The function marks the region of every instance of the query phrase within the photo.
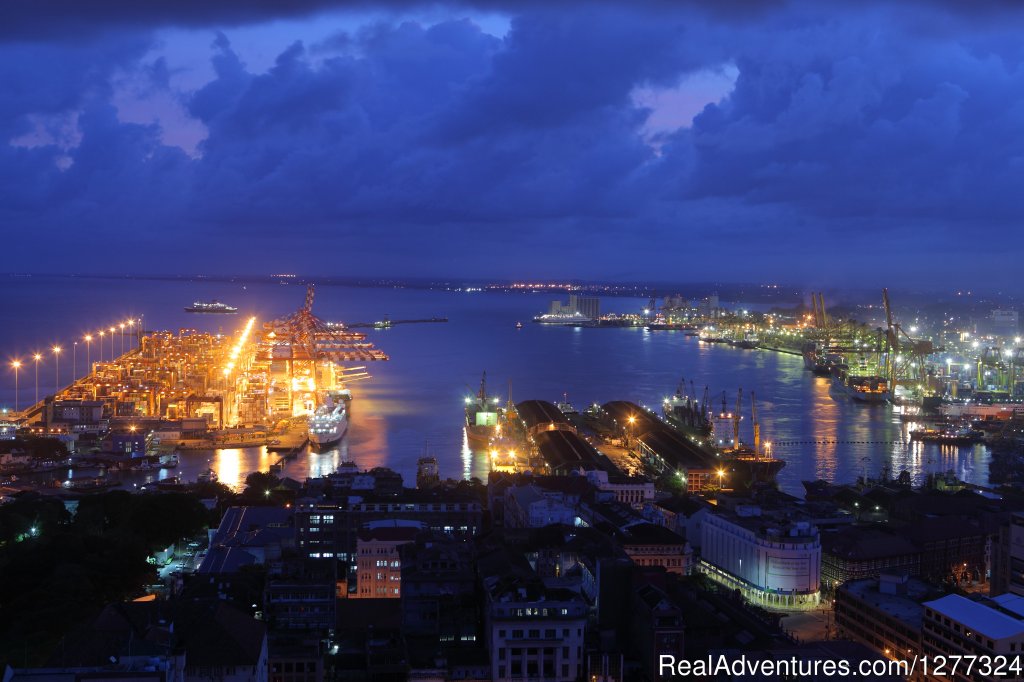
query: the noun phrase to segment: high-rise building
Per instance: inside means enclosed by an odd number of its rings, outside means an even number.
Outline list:
[[[587,297],[575,295],[570,295],[569,300],[569,307],[573,310],[586,317],[594,319],[600,316],[600,299],[596,297]]]
[[[990,323],[989,327],[990,333],[996,336],[1009,338],[1018,336],[1020,333],[1018,311],[1014,310],[1000,309],[992,311],[990,318]]]
[[[590,319],[595,319],[600,316],[600,299],[596,297],[588,297],[571,294],[567,303],[557,300],[551,302],[547,314],[554,316],[573,316],[584,317]]]

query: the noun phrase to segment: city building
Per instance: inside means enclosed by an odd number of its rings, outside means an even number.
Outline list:
[[[703,519],[700,569],[711,578],[741,592],[748,600],[777,608],[807,608],[818,604],[820,597],[821,546],[818,528],[808,521],[788,519],[783,515],[765,515],[759,506],[751,504],[738,504],[731,508],[720,507]]]
[[[362,493],[355,493],[339,484],[345,479],[340,478],[322,491],[317,489],[324,481],[318,481],[315,487],[307,486],[305,498],[296,501],[295,516],[299,549],[312,558],[336,558],[349,563],[355,569],[355,551],[358,531],[376,522],[408,522],[457,538],[471,538],[479,534],[483,527],[483,512],[481,502],[472,495],[443,486],[423,490],[404,488],[393,494],[386,494],[373,490]],[[347,482],[352,484],[362,477],[348,475]]]
[[[234,573],[246,566],[258,565],[263,566],[281,559],[285,551],[295,547],[295,530],[290,509],[277,507],[262,507],[242,506],[229,508],[224,514],[217,529],[210,531],[209,548],[198,569],[198,573],[216,575]]]
[[[533,485],[512,486],[505,491],[504,506],[504,522],[506,528],[538,528],[554,524],[575,525],[576,513],[575,509],[566,503],[564,495],[557,492],[545,491]]]
[[[660,679],[658,664],[661,656],[666,655],[674,656],[677,660],[685,658],[685,621],[683,611],[677,603],[664,591],[657,586],[650,583],[641,583],[635,590],[632,602],[631,642],[634,654],[639,661],[647,679],[653,680]]]
[[[1017,661],[1024,651],[1024,597],[1009,594],[989,599],[985,598],[972,599],[954,593],[924,604],[925,611],[922,637],[924,654],[931,656],[1000,656]],[[985,670],[975,667],[970,670],[963,665],[944,678],[965,682],[982,682],[1020,678],[1014,670],[1000,675],[984,674]]]
[[[356,549],[357,563],[357,588],[350,598],[397,599],[401,597],[401,588],[402,566],[399,550],[400,546],[414,541],[422,529],[418,526],[408,526],[395,525],[365,528],[358,533]]]
[[[399,546],[401,565],[401,588],[402,628],[407,638],[424,636],[439,644],[477,640],[478,614],[475,589],[474,549],[471,543],[439,534],[423,533],[413,542]]]
[[[875,526],[862,527],[856,526],[822,534],[822,586],[826,591],[831,592],[846,582],[867,579],[876,579],[884,572],[894,574],[920,575],[920,549],[907,539],[886,528]]]
[[[921,602],[936,596],[937,589],[918,579],[909,576],[883,573],[878,579],[870,578],[846,582],[836,591],[833,611],[837,636],[860,642],[883,655],[898,658],[909,658],[922,652],[921,640],[925,608]]]
[[[484,631],[491,662],[491,680],[499,681],[528,678],[543,679],[552,682],[575,682],[583,672],[585,633],[588,609],[586,602],[574,592],[560,588],[547,588],[522,559],[500,551],[480,561],[480,573],[484,597]]]
[[[548,314],[552,316],[576,316],[585,317],[589,319],[595,319],[600,316],[600,299],[596,297],[589,297],[570,294],[567,304],[558,300],[550,302]]]
[[[1012,338],[1020,335],[1019,318],[1019,314],[1017,310],[1003,309],[996,309],[991,312],[989,323],[989,332],[994,336],[1006,338]]]
[[[624,551],[637,566],[646,567],[660,567],[671,573],[686,575],[691,572],[692,562],[692,550],[681,535],[662,526],[649,523],[642,523],[630,526],[617,535]]]
[[[645,477],[633,476],[610,476],[607,471],[595,470],[587,472],[586,477],[599,491],[612,493],[616,501],[638,508],[642,507],[646,504],[653,502],[656,490],[654,483]]]
[[[993,543],[993,551],[992,574],[990,594],[994,596],[1008,592],[1024,596],[1024,513],[1013,513],[1009,518],[1006,524],[1001,528],[998,536]]]

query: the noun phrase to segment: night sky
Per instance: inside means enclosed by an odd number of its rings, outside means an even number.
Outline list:
[[[1024,237],[1024,15],[1008,2],[664,2],[613,3],[492,1],[458,5],[252,0],[50,0],[5,4],[0,30],[0,213],[6,272],[271,273],[370,276],[532,277],[664,281],[713,280],[864,285],[1012,285],[1019,279]]]

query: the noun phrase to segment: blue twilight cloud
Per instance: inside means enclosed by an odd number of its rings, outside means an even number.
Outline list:
[[[309,272],[513,276],[517,274],[666,279],[861,278],[949,280],[935,260],[960,254],[953,278],[1012,271],[1024,247],[1016,227],[1024,216],[1024,73],[1022,48],[1000,3],[986,3],[984,17],[968,21],[945,3],[844,5],[776,4],[754,8],[737,1],[714,13],[687,6],[619,8],[602,4],[506,7],[499,3],[452,8],[447,19],[424,23],[392,15],[352,27],[331,14],[309,18],[311,35],[340,23],[328,40],[310,39],[299,29],[266,70],[248,64],[229,24],[271,19],[270,6],[231,3],[129,10],[122,18],[69,14],[49,28],[26,15],[14,18],[38,40],[0,42],[0,116],[0,221],[22,258],[18,269],[105,269],[79,257],[97,239],[114,239],[113,255],[135,263],[153,247],[175,260],[161,270],[263,271],[283,265]],[[710,98],[692,121],[660,111],[656,119],[679,124],[651,133],[653,115],[637,92],[672,92],[678,102],[696,75],[732,73],[732,88]],[[207,39],[210,71],[199,85],[182,85],[182,55],[156,28],[169,23],[191,26]],[[511,14],[507,35],[493,36],[471,18],[479,7],[498,7]],[[194,149],[172,143],[185,127],[199,131]],[[61,236],[43,257],[33,249],[42,233]],[[132,97],[139,112],[155,108],[143,123],[125,119]],[[71,41],[65,30],[76,18],[90,29]]]

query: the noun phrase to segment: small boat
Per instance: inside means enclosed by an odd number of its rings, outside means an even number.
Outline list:
[[[218,475],[212,468],[208,468],[197,476],[197,481],[201,483],[214,483],[218,482]]]
[[[190,306],[184,308],[185,312],[196,313],[229,314],[238,313],[238,308],[228,305],[217,300],[214,300],[209,302],[197,301]]]
[[[982,431],[966,427],[955,430],[921,429],[912,431],[910,435],[911,439],[923,442],[934,443],[945,445],[967,446],[981,442],[984,436]]]
[[[517,330],[518,329],[522,329],[523,328],[523,324],[521,321],[517,321],[515,326]]]
[[[181,462],[177,453],[172,453],[172,454],[164,456],[160,458],[159,467],[163,469],[173,469],[178,467]]]

